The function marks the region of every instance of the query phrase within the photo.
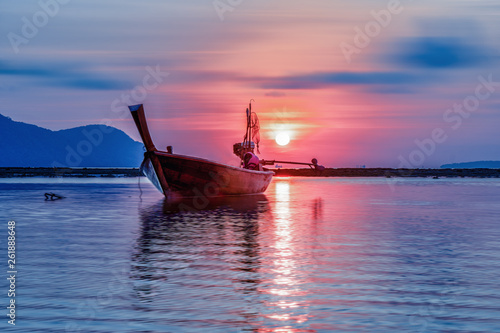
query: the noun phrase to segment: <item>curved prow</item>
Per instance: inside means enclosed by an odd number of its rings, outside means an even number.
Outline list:
[[[136,105],[130,106],[129,105],[129,109],[131,113],[135,123],[145,147],[148,152],[157,150],[152,140],[147,124],[144,111],[143,104]]]
[[[129,109],[133,117],[135,123],[145,147],[147,152],[144,162],[149,158],[150,160],[159,184],[163,193],[164,193],[166,196],[169,190],[169,186],[164,174],[163,169],[159,160],[155,153],[157,150],[153,142],[148,128],[147,123],[145,116],[143,105],[141,104],[137,105],[129,106]],[[151,176],[147,174],[148,178]]]

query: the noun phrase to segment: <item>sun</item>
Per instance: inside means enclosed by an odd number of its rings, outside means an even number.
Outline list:
[[[275,138],[276,143],[281,146],[285,146],[286,145],[290,142],[290,138],[288,134],[284,132],[278,132]]]

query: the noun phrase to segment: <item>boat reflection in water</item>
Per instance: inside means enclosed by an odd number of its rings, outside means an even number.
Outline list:
[[[184,210],[180,204],[161,203],[141,210],[141,226],[132,260],[131,278],[136,296],[133,306],[139,310],[134,313],[145,326],[135,331],[209,332],[347,332],[452,331],[497,331],[498,296],[492,259],[480,251],[499,252],[496,245],[483,246],[481,242],[487,241],[494,245],[499,232],[491,233],[497,225],[498,201],[491,195],[479,196],[485,190],[498,194],[498,183],[481,182],[472,190],[470,181],[448,182],[446,186],[434,184],[433,180],[407,180],[393,192],[383,179],[323,179],[277,178],[271,184],[265,195],[219,199],[198,210]],[[419,311],[434,304],[441,304],[423,317]],[[477,193],[478,203],[471,201],[465,190]],[[430,194],[444,201],[435,203],[428,200]],[[491,299],[484,297],[486,291],[493,293]],[[457,209],[466,204],[471,210]]]
[[[177,324],[170,327],[180,331],[197,326],[216,329],[234,322],[234,328],[245,326],[250,330],[266,332],[272,328],[280,328],[282,332],[295,332],[289,325],[307,327],[308,313],[308,304],[305,298],[307,291],[300,286],[307,282],[306,267],[297,268],[301,255],[296,250],[296,232],[301,232],[293,224],[290,208],[290,184],[286,181],[276,181],[274,188],[276,193],[274,202],[269,202],[265,195],[253,195],[242,197],[211,198],[201,210],[185,210],[186,206],[193,207],[189,198],[174,203],[164,200],[155,205],[140,210],[142,224],[133,255],[131,276],[141,312],[147,317],[159,310],[168,322],[174,320]]]
[[[157,317],[165,318],[165,324],[169,323],[169,329],[176,331],[190,331],[196,327],[217,330],[216,327],[227,327],[229,318],[237,317],[241,320],[250,322],[252,318],[259,314],[252,302],[262,281],[259,272],[261,263],[260,246],[258,241],[259,233],[259,220],[265,220],[269,212],[269,203],[265,195],[251,195],[247,196],[212,198],[199,210],[185,210],[186,205],[192,207],[190,198],[172,203],[164,199],[158,204],[139,210],[142,224],[133,255],[131,276],[138,299],[138,307],[144,315],[143,322],[155,322]]]

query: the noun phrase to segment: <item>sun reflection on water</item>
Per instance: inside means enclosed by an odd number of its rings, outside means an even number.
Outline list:
[[[263,292],[271,296],[270,300],[267,304],[267,311],[266,318],[279,322],[274,324],[280,326],[272,328],[271,332],[297,332],[297,329],[292,329],[290,325],[294,325],[307,322],[309,318],[308,311],[308,304],[303,300],[307,293],[301,286],[304,282],[304,278],[300,276],[304,271],[299,267],[300,251],[299,245],[297,242],[299,231],[293,221],[291,211],[290,184],[289,180],[283,179],[278,181],[274,184],[276,193],[276,200],[274,204],[273,235],[273,240],[269,247],[274,250],[270,253],[270,272],[272,277],[269,283],[269,288],[264,289]]]

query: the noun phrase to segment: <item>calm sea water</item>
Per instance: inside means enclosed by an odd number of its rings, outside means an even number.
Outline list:
[[[2,265],[0,281],[2,317],[0,331],[11,332],[500,332],[500,180],[480,179],[364,179],[276,178],[264,195],[237,197],[209,202],[188,200],[169,205],[146,180],[141,179],[142,197],[136,179],[79,180],[22,179],[0,180],[0,254]],[[7,325],[7,223],[15,219],[17,235],[16,326]],[[57,201],[44,201],[44,192],[54,192],[67,197]]]

